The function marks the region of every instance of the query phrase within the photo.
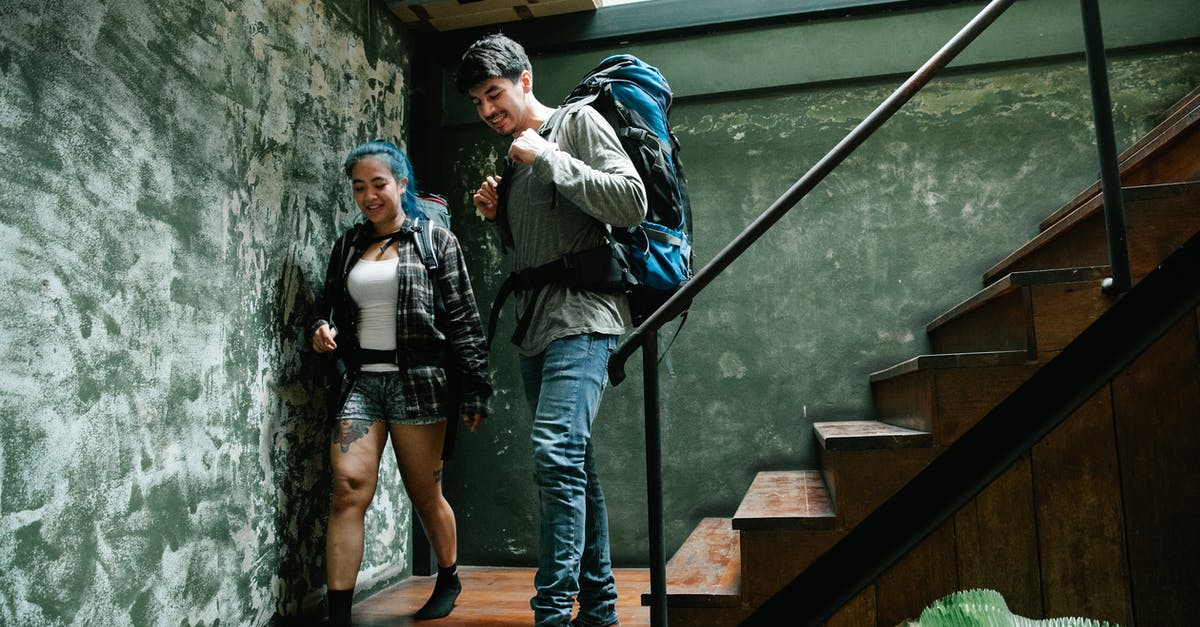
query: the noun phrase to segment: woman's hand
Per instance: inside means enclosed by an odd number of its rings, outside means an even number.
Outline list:
[[[314,333],[312,337],[312,347],[318,353],[325,353],[330,352],[336,349],[337,345],[334,339],[337,333],[327,324],[322,324]]]
[[[463,422],[469,427],[471,432],[475,432],[478,427],[482,422],[484,418],[484,414],[478,412],[469,414],[463,413]]]
[[[498,208],[498,195],[497,190],[501,176],[488,176],[473,196],[472,200],[476,209],[475,214],[488,221],[495,221]]]

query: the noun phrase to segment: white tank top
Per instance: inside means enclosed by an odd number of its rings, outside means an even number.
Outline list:
[[[363,349],[392,350],[396,349],[396,326],[398,290],[398,258],[377,261],[360,260],[355,264],[347,278],[347,288],[358,309],[357,327],[359,344]],[[362,370],[368,372],[387,372],[400,370],[396,364],[367,364],[362,366]]]

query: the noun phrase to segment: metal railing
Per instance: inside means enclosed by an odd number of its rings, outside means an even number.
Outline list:
[[[690,306],[695,297],[799,202],[1013,4],[1016,0],[993,0],[871,113],[699,271],[677,292],[635,329],[609,360],[609,377],[614,386],[625,380],[625,363],[635,350],[642,349],[644,386],[651,598],[651,626],[665,627],[668,621],[662,475],[658,365],[658,330]],[[1097,143],[1100,154],[1101,178],[1113,278],[1104,282],[1105,291],[1118,292],[1129,290],[1130,279],[1118,166],[1111,116],[1111,106],[1097,0],[1081,0],[1085,34],[1085,44],[1096,124]]]

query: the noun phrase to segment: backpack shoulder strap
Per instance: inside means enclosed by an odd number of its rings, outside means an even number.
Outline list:
[[[430,273],[436,272],[439,268],[439,264],[433,239],[433,234],[434,224],[428,219],[423,217],[415,218],[415,224],[412,230],[419,255],[423,264]]]
[[[554,141],[557,135],[563,119],[569,114],[580,109],[584,106],[593,103],[597,98],[597,94],[593,93],[565,102],[557,108],[554,112],[540,128],[538,132],[549,141]]]
[[[412,230],[417,251],[430,279],[434,302],[435,324],[445,334],[447,312],[444,300],[438,282],[440,265],[437,256],[433,235],[434,223],[426,217],[417,217]],[[445,434],[441,456],[441,460],[450,460],[453,456],[455,445],[458,419],[456,415],[451,415]],[[457,409],[458,396],[456,376],[451,374],[451,369],[455,367],[452,359],[443,365],[451,390],[451,396]]]

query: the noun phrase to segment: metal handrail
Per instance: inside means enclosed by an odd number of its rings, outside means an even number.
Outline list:
[[[843,139],[749,225],[636,329],[611,357],[608,368],[610,381],[616,386],[626,378],[624,367],[627,360],[648,338],[687,308],[694,298],[803,198],[860,145],[892,116],[1016,0],[993,0],[975,17]]]
[[[660,307],[638,326],[610,358],[608,366],[609,378],[614,387],[626,379],[625,364],[634,351],[642,347],[645,408],[647,477],[651,584],[651,626],[666,627],[667,616],[660,429],[660,415],[657,367],[658,330],[689,307],[696,296],[823,180],[1013,4],[1016,0],[993,0],[885,100]],[[1113,129],[1105,59],[1097,0],[1081,0],[1085,45],[1101,170],[1101,193],[1104,201],[1112,277],[1101,286],[1108,293],[1128,292],[1131,282],[1116,146]]]

